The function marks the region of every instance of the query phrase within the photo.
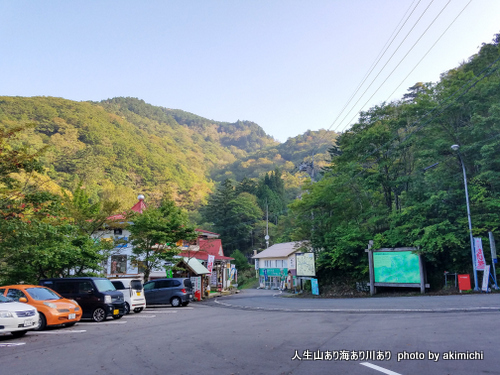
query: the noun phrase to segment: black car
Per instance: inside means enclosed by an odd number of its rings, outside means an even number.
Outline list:
[[[168,278],[163,279],[158,279],[144,283],[144,291],[147,305],[162,304],[166,304],[170,303],[173,307],[187,306],[193,298],[193,293],[192,284],[189,278]]]
[[[60,278],[42,279],[39,284],[51,288],[61,295],[66,298],[75,300],[82,308],[83,318],[91,318],[97,322],[104,321],[109,315],[116,319],[120,319],[125,313],[125,304],[123,294],[115,289],[111,281],[105,278],[93,277],[76,277],[74,278]]]

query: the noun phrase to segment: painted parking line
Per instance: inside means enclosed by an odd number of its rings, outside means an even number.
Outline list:
[[[177,313],[177,311],[175,310],[170,310],[166,311],[145,311],[140,314],[164,314]],[[133,316],[135,315],[130,315]]]
[[[137,315],[131,315],[127,316],[127,319],[133,318],[131,319],[142,318],[152,318],[156,317],[156,315],[150,314],[145,315],[147,314],[142,315],[144,314],[139,315],[135,314]]]
[[[23,342],[19,343],[0,343],[0,347],[9,347],[25,345],[25,343]]]
[[[151,310],[161,309],[164,310],[168,310],[172,309],[179,310],[191,310],[195,308],[190,306],[180,307],[168,307],[164,305],[153,305],[149,306],[148,304],[148,309],[152,309],[150,310],[145,310],[142,312],[151,312]]]
[[[29,336],[36,335],[46,335],[44,334],[52,335],[65,334],[78,333],[82,333],[87,331],[82,329],[81,329],[79,330],[64,330],[44,331],[34,331],[30,332]]]
[[[83,322],[82,325],[110,325],[125,324],[128,322],[126,321],[104,321],[102,322]]]
[[[359,364],[373,369],[381,372],[388,375],[402,375],[400,374],[395,372],[373,364],[366,362],[364,362]]]

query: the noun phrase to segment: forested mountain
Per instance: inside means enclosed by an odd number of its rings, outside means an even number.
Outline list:
[[[246,176],[257,178],[279,166],[285,166],[292,171],[291,159],[286,159],[274,153],[282,151],[282,145],[266,134],[261,127],[251,121],[238,121],[234,123],[212,121],[190,113],[151,105],[135,98],[116,98],[95,102],[78,102],[52,97],[0,97],[0,127],[9,128],[30,123],[36,126],[22,134],[18,142],[27,144],[36,149],[47,147],[41,159],[50,179],[44,178],[44,184],[57,191],[57,185],[72,191],[81,180],[92,199],[118,199],[124,208],[134,203],[138,193],[145,193],[151,203],[156,201],[165,193],[170,194],[178,204],[190,210],[197,210],[214,189],[215,183],[229,177],[240,179]],[[254,153],[259,153],[258,162],[252,164],[254,169],[242,168],[236,176],[226,174],[224,168],[230,166],[234,169],[238,161],[244,159],[249,163]],[[303,153],[306,157],[313,145],[302,142]],[[296,179],[290,184],[294,187],[292,195],[297,192],[300,180]],[[301,162],[300,157],[294,157],[293,163]]]
[[[311,238],[314,246],[318,251],[318,262],[321,276],[367,279],[368,261],[365,251],[369,240],[374,240],[374,248],[417,246],[426,263],[431,287],[442,285],[443,271],[472,274],[471,246],[470,242],[462,165],[465,167],[469,192],[473,236],[482,238],[488,265],[492,262],[489,249],[488,232],[493,232],[498,242],[500,235],[500,99],[500,33],[491,44],[484,44],[478,53],[459,66],[445,73],[437,83],[420,83],[413,86],[401,100],[380,104],[362,113],[350,130],[338,136],[336,150],[331,150],[332,160],[327,172],[320,181],[309,187],[308,192],[291,205],[294,231],[291,235],[292,239]]]

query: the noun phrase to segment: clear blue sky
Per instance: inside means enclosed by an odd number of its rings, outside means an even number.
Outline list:
[[[258,123],[270,135],[282,142],[307,130],[330,129],[343,130],[362,108],[366,109],[385,100],[400,98],[416,81],[437,82],[441,73],[455,67],[477,52],[482,43],[489,43],[500,30],[500,0],[473,0],[408,78],[404,79],[470,0],[452,0],[424,35],[425,30],[449,0],[279,0],[117,1],[44,1],[0,0],[0,96],[56,96],[78,101],[89,100],[97,101],[117,96],[137,97],[155,105],[184,110],[217,121],[249,120]],[[381,61],[347,109],[354,108],[350,113],[341,111],[407,12],[416,6],[415,10]],[[393,57],[369,89],[365,89],[393,53]],[[397,47],[416,22],[415,27],[396,52]],[[418,23],[416,21],[431,4]],[[410,51],[419,37],[421,41]]]

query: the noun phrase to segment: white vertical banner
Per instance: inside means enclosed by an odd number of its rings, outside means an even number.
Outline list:
[[[482,284],[482,291],[488,292],[488,283],[489,279],[490,265],[486,265],[484,269]]]
[[[207,268],[210,273],[212,273],[214,261],[215,257],[212,255],[208,255]]]
[[[480,238],[474,238],[475,257],[476,265],[476,270],[484,270],[486,265],[484,255],[482,243],[482,239]]]

